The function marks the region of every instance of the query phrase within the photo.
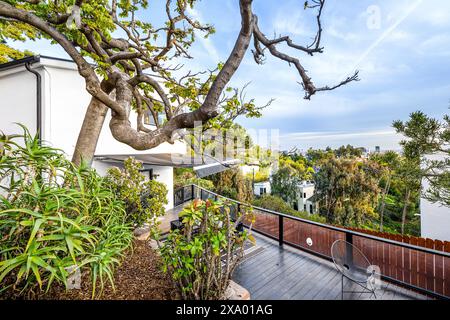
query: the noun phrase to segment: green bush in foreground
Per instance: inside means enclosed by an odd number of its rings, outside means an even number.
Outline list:
[[[116,193],[125,203],[127,215],[127,221],[131,223],[135,226],[141,226],[145,223],[149,223],[154,228],[157,224],[157,218],[165,214],[164,204],[167,204],[167,196],[168,190],[164,184],[153,180],[145,180],[144,175],[139,171],[143,168],[142,163],[135,159],[130,157],[124,161],[124,168],[120,169],[116,167],[108,169],[107,181]]]
[[[162,246],[160,250],[163,261],[164,272],[169,272],[181,292],[184,299],[194,300],[208,300],[223,299],[232,274],[243,255],[244,248],[244,242],[248,239],[254,240],[247,229],[240,233],[235,229],[241,220],[251,221],[251,213],[238,214],[235,221],[231,221],[230,207],[225,203],[207,200],[206,202],[197,199],[180,213],[180,217],[184,226],[182,230],[172,231]]]
[[[113,276],[115,266],[119,264],[124,251],[132,245],[132,230],[127,218],[124,204],[115,194],[103,178],[93,170],[84,166],[76,167],[66,159],[61,151],[40,144],[38,138],[32,137],[24,127],[24,135],[11,137],[0,136],[0,237],[0,293],[8,289],[13,290],[16,294],[29,296],[43,290],[48,290],[55,282],[66,285],[70,270],[81,269],[82,273],[90,272],[93,285],[92,296],[95,297],[98,281],[102,290],[105,281],[110,281],[114,287]]]

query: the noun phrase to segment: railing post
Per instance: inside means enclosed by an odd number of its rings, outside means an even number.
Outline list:
[[[352,246],[347,246],[346,254],[346,258],[347,262],[352,263],[353,263],[353,234],[348,232],[346,232],[346,242],[350,243],[351,245]]]
[[[284,240],[284,233],[283,216],[281,215],[279,215],[279,246],[283,246]]]

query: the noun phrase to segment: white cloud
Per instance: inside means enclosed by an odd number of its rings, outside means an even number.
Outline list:
[[[284,150],[296,146],[304,150],[311,148],[325,148],[328,146],[336,148],[342,145],[350,144],[354,146],[362,146],[373,150],[376,145],[381,146],[381,149],[398,150],[399,146],[398,142],[401,140],[401,136],[395,133],[395,130],[385,128],[371,131],[347,132],[296,132],[284,135],[280,135],[281,146]]]
[[[210,58],[213,63],[217,63],[221,61],[219,52],[218,51],[214,45],[210,37],[206,38],[205,38],[203,33],[196,30],[195,34],[198,41],[200,41],[203,47],[209,55],[206,55]],[[203,23],[203,20],[201,15],[200,12],[195,9],[190,9],[192,8],[188,7],[187,11],[190,16],[201,23]]]
[[[421,43],[418,47],[418,52],[422,54],[433,55],[439,55],[443,56],[450,55],[450,48],[446,44],[450,43],[450,34],[436,34]]]

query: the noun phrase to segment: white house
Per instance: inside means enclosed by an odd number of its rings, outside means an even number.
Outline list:
[[[70,160],[72,156],[85,113],[91,97],[85,89],[85,80],[78,74],[75,63],[69,60],[38,56],[27,58],[10,62],[0,65],[0,130],[7,134],[20,133],[21,129],[15,123],[21,123],[27,126],[32,134],[39,132],[42,140],[51,145],[64,151]],[[186,152],[186,146],[181,140],[172,144],[165,143],[148,151],[137,151],[130,147],[115,140],[110,132],[107,118],[99,139],[93,166],[101,175],[105,174],[107,169],[112,166],[121,166],[124,159],[131,156],[142,161],[149,178],[165,183],[169,191],[167,209],[173,208],[173,159],[181,159]]]
[[[307,181],[303,181],[298,185],[297,196],[297,200],[294,204],[294,209],[300,211],[304,211],[309,213],[312,214],[316,213],[316,206],[314,201],[313,200],[314,193],[315,189],[315,186],[313,182]]]
[[[254,195],[258,196],[262,196],[264,194],[271,194],[271,186],[270,181],[265,181],[261,182],[255,182],[254,185]]]
[[[449,208],[438,203],[432,203],[423,197],[420,202],[421,233],[421,236],[425,238],[436,239],[443,241],[450,241],[450,208]],[[423,191],[425,191],[429,188],[429,184],[427,180],[423,178],[422,185]],[[443,156],[435,155],[428,158],[431,160],[443,160]]]

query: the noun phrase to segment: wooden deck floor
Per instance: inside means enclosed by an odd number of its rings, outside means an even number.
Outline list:
[[[288,246],[279,247],[277,242],[256,234],[257,246],[264,248],[259,253],[245,257],[243,262],[236,268],[233,279],[249,291],[252,300],[264,299],[324,300],[334,300],[341,299],[341,279],[332,262],[326,260]],[[399,287],[383,281],[382,287],[376,291],[378,300],[408,300],[427,299],[427,297],[406,289]],[[368,294],[345,293],[344,299],[376,299]],[[362,291],[357,286],[353,285],[347,281],[344,286],[344,290],[353,290]]]

